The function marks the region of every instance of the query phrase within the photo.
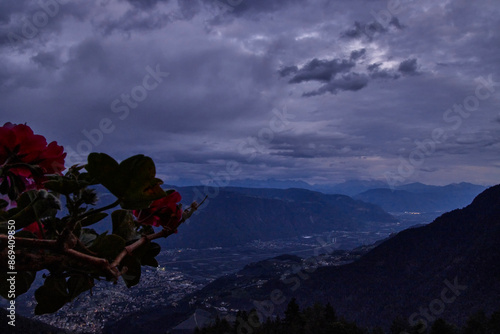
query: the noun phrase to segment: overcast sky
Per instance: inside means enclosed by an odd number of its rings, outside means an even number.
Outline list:
[[[26,123],[50,141],[56,140],[70,151],[69,163],[82,162],[89,151],[105,152],[120,160],[142,152],[157,162],[158,173],[168,184],[189,180],[195,183],[210,179],[212,174],[231,172],[231,180],[251,178],[256,179],[301,180],[311,183],[335,183],[350,179],[377,179],[396,184],[418,181],[430,184],[443,184],[465,181],[481,184],[497,184],[500,180],[500,42],[500,2],[496,0],[389,0],[280,0],[0,0],[0,122]]]

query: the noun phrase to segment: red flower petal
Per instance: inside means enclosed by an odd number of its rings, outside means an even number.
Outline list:
[[[168,227],[173,230],[176,223],[175,229],[177,228],[178,224],[182,217],[182,212],[179,208],[178,203],[182,198],[178,192],[174,192],[153,202],[148,209],[138,210],[134,210],[133,213],[137,218],[139,223],[147,225]]]
[[[42,239],[43,237],[42,231],[40,230],[39,225],[37,222],[35,222],[22,229],[23,231],[27,231],[32,233],[36,235],[38,239]],[[44,227],[42,223],[42,228]]]

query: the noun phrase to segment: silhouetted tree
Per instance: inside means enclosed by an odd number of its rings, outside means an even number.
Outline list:
[[[305,320],[304,334],[320,334],[324,333],[327,326],[327,323],[325,317],[325,307],[318,303],[315,303],[313,307],[306,308],[303,312]]]
[[[286,329],[288,333],[293,334],[297,333],[298,334],[302,334],[304,325],[303,315],[301,314],[299,305],[297,303],[295,298],[292,299],[287,306],[287,308],[285,311],[285,315],[284,324]]]
[[[494,312],[491,316],[487,326],[488,330],[488,334],[495,334],[500,333],[500,311]]]
[[[390,328],[390,333],[393,334],[409,333],[410,327],[407,320],[400,317],[399,317],[395,319],[394,319]]]
[[[455,334],[456,332],[454,326],[451,325],[441,318],[438,318],[433,324],[430,331],[430,334]]]
[[[325,307],[325,320],[328,322],[336,322],[337,320],[337,316],[335,311],[332,305],[328,302]]]
[[[375,327],[371,332],[371,334],[385,334],[384,330],[380,327]]]
[[[464,334],[487,334],[487,329],[488,319],[484,312],[480,311],[470,316],[462,332]]]

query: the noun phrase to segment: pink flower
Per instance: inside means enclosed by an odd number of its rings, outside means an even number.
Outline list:
[[[176,232],[182,218],[182,210],[178,204],[181,200],[181,195],[176,191],[168,195],[153,202],[148,209],[138,210],[133,211],[134,216],[136,216],[139,223],[146,225],[160,226]]]

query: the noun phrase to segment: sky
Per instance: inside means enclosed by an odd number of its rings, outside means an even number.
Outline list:
[[[156,162],[158,176],[170,184],[200,183],[226,185],[239,180],[298,180],[314,184],[331,184],[353,179],[386,181],[390,186],[418,182],[441,185],[463,181],[486,185],[500,183],[500,2],[496,0],[301,0],[0,0],[0,122],[27,123],[37,133],[64,146],[68,153],[67,164],[84,163],[89,152],[105,152],[119,161],[138,153],[148,155]]]

